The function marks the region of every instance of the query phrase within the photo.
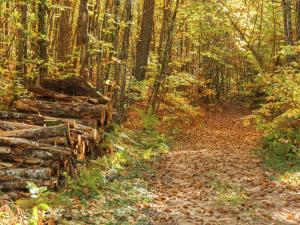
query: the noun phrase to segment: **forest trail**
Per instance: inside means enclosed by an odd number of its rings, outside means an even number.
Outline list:
[[[266,170],[252,150],[259,146],[260,133],[253,129],[243,125],[242,118],[250,113],[245,109],[234,107],[221,111],[207,112],[205,125],[201,119],[190,127],[186,127],[184,134],[177,140],[173,151],[155,165],[157,172],[151,182],[152,187],[155,193],[155,200],[152,209],[155,220],[154,224],[165,225],[220,225],[228,224],[232,225],[239,224],[243,225],[252,224],[259,225],[300,224],[300,201],[299,190],[292,190],[278,185],[271,181],[272,173]]]

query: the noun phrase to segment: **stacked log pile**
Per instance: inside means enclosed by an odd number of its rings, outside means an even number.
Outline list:
[[[112,112],[110,99],[101,95],[92,97],[88,96],[74,96],[65,94],[51,90],[42,88],[31,88],[32,97],[28,98],[23,98],[16,101],[14,111],[0,111],[0,190],[16,192],[14,190],[26,190],[27,182],[32,182],[40,186],[46,186],[51,189],[56,189],[62,185],[63,181],[63,174],[74,176],[78,175],[78,165],[105,154],[105,150],[101,149],[102,139],[102,133],[110,121]]]

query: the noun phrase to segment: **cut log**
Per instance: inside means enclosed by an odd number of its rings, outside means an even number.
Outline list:
[[[67,137],[67,139],[70,139],[70,132],[69,125],[67,124],[62,124],[62,125],[47,127],[42,127],[30,129],[26,129],[9,131],[0,131],[0,136],[7,137],[14,137],[31,139],[33,140],[42,139],[60,136]]]
[[[0,146],[0,154],[7,154],[11,153],[11,147],[7,146]]]
[[[4,137],[0,137],[0,145],[16,147],[27,149],[43,150],[51,152],[59,153],[65,155],[71,155],[72,153],[72,149],[64,147],[54,146],[37,142],[35,141],[31,141],[26,139],[20,138]]]
[[[24,122],[26,122],[26,125],[29,124],[28,126],[32,125],[32,124],[37,125],[44,126],[42,125],[52,126],[59,125],[65,123],[69,123],[71,128],[74,128],[74,124],[78,124],[88,126],[95,128],[97,127],[97,120],[95,119],[87,119],[57,118],[48,116],[44,116],[36,114],[31,114],[15,112],[0,111],[0,119],[10,120],[14,120]],[[21,125],[25,123],[19,123],[18,125],[23,126]]]
[[[20,164],[18,165],[24,164],[33,165],[37,165],[46,167],[50,167],[52,168],[56,167],[55,162],[57,161],[51,160],[46,160],[35,158],[25,157],[27,156],[22,157],[10,155],[0,155],[0,159],[1,161],[10,162],[14,162]]]
[[[50,179],[52,174],[52,170],[53,169],[45,167],[47,168],[39,168],[35,169],[29,168],[12,168],[0,170],[0,176],[10,176],[20,178],[39,179]]]
[[[39,113],[44,114],[48,116],[62,117],[83,118],[93,118],[100,119],[101,112],[106,112],[107,106],[103,105],[93,105],[86,103],[82,103],[78,104],[78,103],[55,102],[41,101],[29,99],[20,99],[16,101],[16,109],[27,112]]]
[[[37,128],[40,126],[31,125],[23,123],[12,122],[0,120],[0,129],[5,130],[16,130],[32,128]]]
[[[34,121],[43,121],[45,118],[42,116],[35,114],[29,114],[16,112],[0,111],[0,118],[2,119],[9,120],[13,120]]]
[[[63,145],[67,146],[68,145],[68,141],[67,141],[66,137],[53,137],[49,138],[35,140],[41,143],[53,145]]]
[[[72,96],[61,93],[47,89],[46,89],[39,87],[32,87],[28,89],[31,92],[37,97],[45,97],[54,99],[65,102],[87,102],[93,104],[105,104],[111,101],[108,97],[104,96],[101,98],[94,98],[86,96]]]
[[[106,104],[112,100],[106,96],[102,95],[98,92],[96,88],[95,88],[84,79],[80,77],[69,77],[71,78],[61,79],[44,79],[42,83],[42,87],[47,89],[61,93],[62,93],[73,96],[88,96],[93,98],[97,98],[98,102],[102,104]]]
[[[50,189],[56,189],[58,185],[58,180],[57,178],[53,178],[49,180],[42,180],[24,179],[18,179],[13,181],[1,182],[0,183],[0,189],[5,190],[23,190],[28,189],[27,186],[29,181],[30,182],[34,183],[38,186],[45,186],[49,188]]]

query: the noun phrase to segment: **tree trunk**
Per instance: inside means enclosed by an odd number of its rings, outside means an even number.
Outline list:
[[[57,55],[57,59],[62,62],[66,62],[70,53],[71,48],[71,44],[70,35],[72,34],[72,30],[71,23],[70,19],[72,15],[71,12],[72,3],[71,0],[64,0],[64,4],[65,8],[63,10],[59,19],[59,25],[58,38]]]
[[[159,94],[161,86],[166,76],[167,71],[170,58],[170,56],[172,49],[173,37],[176,19],[180,0],[176,0],[176,3],[174,11],[171,19],[170,24],[168,27],[167,37],[166,44],[163,55],[161,68],[159,73],[156,77],[153,86],[151,95],[148,101],[147,112],[149,108],[150,105],[151,107],[151,113],[154,113],[158,111],[159,105]]]
[[[122,48],[120,54],[120,59],[123,63],[123,67],[121,73],[122,73],[121,78],[121,87],[118,106],[117,110],[118,112],[118,120],[120,121],[124,121],[125,117],[125,111],[126,113],[125,105],[126,85],[127,74],[128,54],[129,47],[130,43],[130,39],[131,27],[133,16],[133,0],[127,0],[125,8],[126,12],[125,20],[127,25],[124,31],[122,46]]]
[[[286,43],[289,45],[293,45],[292,28],[292,23],[291,6],[291,0],[282,0],[282,6],[284,21],[284,32],[286,40]]]
[[[139,81],[141,81],[145,79],[145,67],[146,67],[148,63],[148,59],[150,51],[150,46],[152,38],[153,20],[154,14],[155,0],[144,0],[143,12],[141,25],[141,29],[137,43],[136,52],[135,73],[135,78]]]
[[[89,17],[88,6],[88,0],[81,0],[80,3],[79,11],[79,15],[77,23],[77,46],[79,47],[80,51],[80,69],[79,73],[82,78],[89,80],[89,47],[88,26]]]
[[[299,41],[300,41],[300,0],[296,0],[296,40]]]
[[[38,42],[38,49],[39,49],[38,53],[39,58],[41,61],[39,67],[39,77],[37,82],[38,86],[40,84],[40,80],[43,80],[48,74],[48,65],[47,67],[48,59],[48,54],[47,50],[48,46],[47,39],[47,6],[46,1],[48,0],[41,0],[39,4],[38,5],[38,31],[39,35]]]
[[[21,16],[20,21],[21,27],[19,27],[18,31],[18,35],[17,54],[17,64],[16,69],[18,77],[23,82],[27,73],[27,67],[26,62],[24,62],[27,58],[27,44],[28,38],[27,33],[28,27],[27,23],[28,9],[27,3],[20,3],[19,9]]]

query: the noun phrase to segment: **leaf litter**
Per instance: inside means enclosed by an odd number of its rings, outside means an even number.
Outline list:
[[[175,139],[174,150],[152,166],[156,169],[156,174],[149,181],[155,196],[155,200],[151,205],[151,212],[154,224],[165,225],[214,225],[223,224],[259,225],[300,224],[300,186],[283,185],[272,180],[273,172],[266,169],[254,151],[260,147],[261,134],[253,128],[243,126],[243,118],[251,113],[243,108],[230,106],[221,110],[205,110],[205,121],[200,117],[195,121],[189,121],[187,116],[182,124],[175,124],[183,130]]]

